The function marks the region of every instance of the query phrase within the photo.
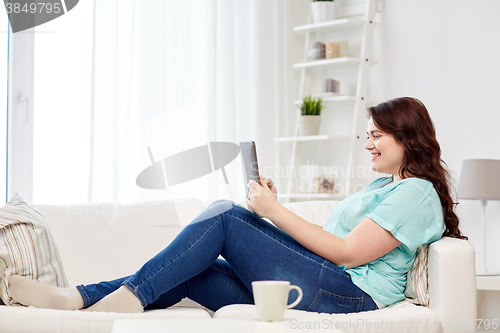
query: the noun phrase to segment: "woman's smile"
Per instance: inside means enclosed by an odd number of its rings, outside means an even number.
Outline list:
[[[371,160],[373,161],[381,155],[380,153],[376,152],[371,152],[372,157]]]

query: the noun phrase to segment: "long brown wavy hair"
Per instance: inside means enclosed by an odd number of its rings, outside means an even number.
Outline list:
[[[459,228],[459,219],[454,211],[455,203],[450,194],[450,186],[453,182],[445,163],[441,158],[441,151],[440,146],[436,138],[434,125],[424,104],[418,99],[407,97],[403,97],[390,100],[368,108],[368,114],[372,119],[375,125],[383,132],[393,135],[396,141],[403,146],[405,150],[402,164],[399,171],[399,176],[403,179],[409,176],[421,178],[432,182],[441,202],[446,229],[442,235],[462,239],[468,239],[461,232]]]

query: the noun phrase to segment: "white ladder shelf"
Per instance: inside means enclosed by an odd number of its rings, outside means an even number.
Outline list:
[[[353,104],[352,127],[350,135],[331,135],[299,136],[298,120],[301,112],[297,107],[297,115],[294,136],[288,137],[275,138],[274,142],[291,142],[292,146],[290,157],[291,170],[299,170],[301,158],[301,146],[302,142],[333,140],[349,142],[349,150],[346,165],[347,170],[343,193],[339,194],[328,193],[308,194],[297,193],[298,185],[294,191],[294,172],[288,174],[286,193],[279,193],[278,198],[286,203],[293,199],[301,200],[318,199],[340,200],[353,193],[353,182],[354,178],[353,169],[358,163],[358,156],[366,129],[362,127],[361,117],[366,113],[367,97],[366,99],[368,71],[370,64],[374,63],[370,57],[375,12],[382,9],[382,1],[367,0],[365,5],[358,5],[339,9],[346,16],[358,16],[364,13],[364,19],[354,18],[342,18],[331,21],[294,27],[292,32],[305,35],[304,57],[302,62],[294,64],[293,68],[301,71],[298,100],[293,102],[297,104],[304,95],[304,88],[306,76],[311,69],[334,69],[358,66],[355,95],[340,95],[322,98],[324,106],[332,104],[349,103]],[[307,61],[306,57],[312,32],[318,34],[350,29],[362,29],[362,37],[359,57],[347,57]]]

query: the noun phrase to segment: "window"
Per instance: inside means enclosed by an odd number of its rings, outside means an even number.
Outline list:
[[[239,142],[244,141],[271,142],[278,118],[274,113],[283,98],[275,92],[281,71],[275,69],[280,50],[276,47],[258,47],[256,43],[242,42],[250,38],[255,42],[264,37],[269,45],[281,45],[280,29],[274,21],[280,6],[273,6],[271,11],[260,3],[248,2],[231,2],[222,6],[216,2],[199,1],[187,4],[182,0],[159,2],[152,13],[148,2],[111,0],[99,2],[79,2],[75,8],[61,17],[35,28],[35,33],[27,34],[17,44],[16,73],[9,73],[14,77],[19,91],[26,89],[33,115],[28,123],[17,110],[9,110],[18,120],[13,135],[20,142],[8,141],[16,149],[8,149],[16,158],[9,158],[9,194],[20,188],[30,197],[26,201],[47,204],[108,201],[122,202],[169,199],[173,197],[198,196],[202,199],[220,198],[228,192],[225,183],[218,178],[219,173],[200,178],[200,183],[193,181],[163,193],[139,188],[135,183],[136,176],[151,163],[147,148],[151,147],[156,161],[179,152],[215,141]],[[146,125],[166,115],[166,121],[160,132],[168,135],[166,140],[149,137],[154,131]],[[232,180],[241,176],[241,165],[236,163],[225,169]],[[261,145],[268,150],[261,162],[271,155],[272,145]],[[232,193],[241,188],[242,197],[245,190],[232,181]],[[266,19],[262,22],[261,11]],[[248,12],[257,13],[249,17]]]
[[[80,1],[74,9],[61,17],[35,28],[34,103],[33,203],[74,203],[87,201],[89,158],[92,58],[92,21],[93,1]]]

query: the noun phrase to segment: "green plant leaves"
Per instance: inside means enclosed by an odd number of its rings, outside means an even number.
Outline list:
[[[311,95],[304,97],[300,105],[301,115],[320,115],[322,108],[322,99],[320,98],[314,98],[313,99]]]

